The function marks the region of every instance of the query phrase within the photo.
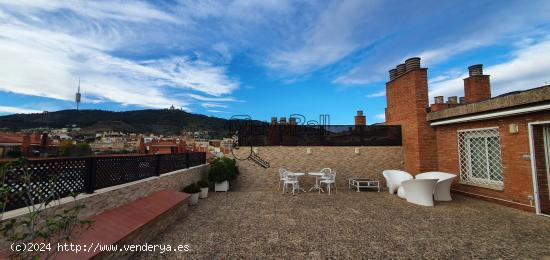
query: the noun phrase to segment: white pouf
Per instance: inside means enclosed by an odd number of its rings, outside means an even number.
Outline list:
[[[399,197],[403,199],[405,199],[405,192],[403,186],[399,186],[398,190],[397,191],[398,198]]]

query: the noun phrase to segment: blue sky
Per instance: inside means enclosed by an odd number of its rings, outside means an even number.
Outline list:
[[[0,114],[41,112],[75,108],[74,95],[80,76],[83,97],[82,109],[94,108],[118,111],[175,106],[191,112],[226,118],[236,114],[247,114],[257,119],[268,120],[272,116],[286,116],[296,113],[305,115],[309,119],[317,119],[319,114],[331,114],[331,124],[351,124],[356,110],[365,110],[368,123],[382,122],[385,103],[384,89],[388,70],[409,57],[418,56],[422,58],[422,65],[429,68],[430,97],[437,95],[462,95],[462,81],[470,64],[484,63],[486,73],[491,75],[493,95],[550,84],[550,1],[317,1],[262,0],[258,1],[189,1],[183,0],[149,1],[0,0]]]

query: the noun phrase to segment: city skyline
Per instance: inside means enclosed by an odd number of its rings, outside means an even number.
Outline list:
[[[256,2],[232,1],[224,4],[208,1],[149,2],[145,1],[122,2],[36,1],[0,1],[0,115],[70,109],[76,109],[75,96],[80,76],[82,97],[80,109],[102,109],[115,111],[177,107],[190,112],[225,118],[238,114],[249,114],[255,119],[267,121],[272,116],[302,114],[309,119],[317,119],[320,114],[331,114],[331,124],[352,124],[355,111],[364,110],[368,124],[382,122],[385,106],[385,84],[388,70],[409,57],[422,57],[422,66],[428,68],[430,102],[436,96],[462,96],[462,79],[468,75],[467,66],[484,63],[484,71],[491,76],[493,96],[512,91],[534,88],[550,83],[546,70],[550,65],[550,60],[545,54],[550,53],[550,4],[545,1],[534,1],[527,5],[520,1],[498,2],[423,1],[406,3],[387,1],[260,1]]]

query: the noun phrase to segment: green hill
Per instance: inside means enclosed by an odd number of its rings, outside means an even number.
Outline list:
[[[12,131],[19,131],[23,129],[28,129],[45,127],[52,128],[60,128],[70,125],[75,124],[82,128],[82,132],[87,132],[92,133],[111,130],[118,131],[140,133],[151,133],[169,135],[179,134],[184,129],[187,131],[195,131],[206,130],[221,134],[225,134],[225,127],[228,120],[225,119],[190,113],[179,110],[172,110],[165,109],[161,110],[142,110],[118,112],[99,110],[64,110],[53,112],[34,114],[19,114],[0,116],[0,128],[8,129]]]

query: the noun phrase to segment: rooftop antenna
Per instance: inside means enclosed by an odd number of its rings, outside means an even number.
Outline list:
[[[81,101],[80,84],[80,76],[79,78],[78,89],[75,97],[76,105],[77,106],[76,109],[79,110],[79,106]]]

